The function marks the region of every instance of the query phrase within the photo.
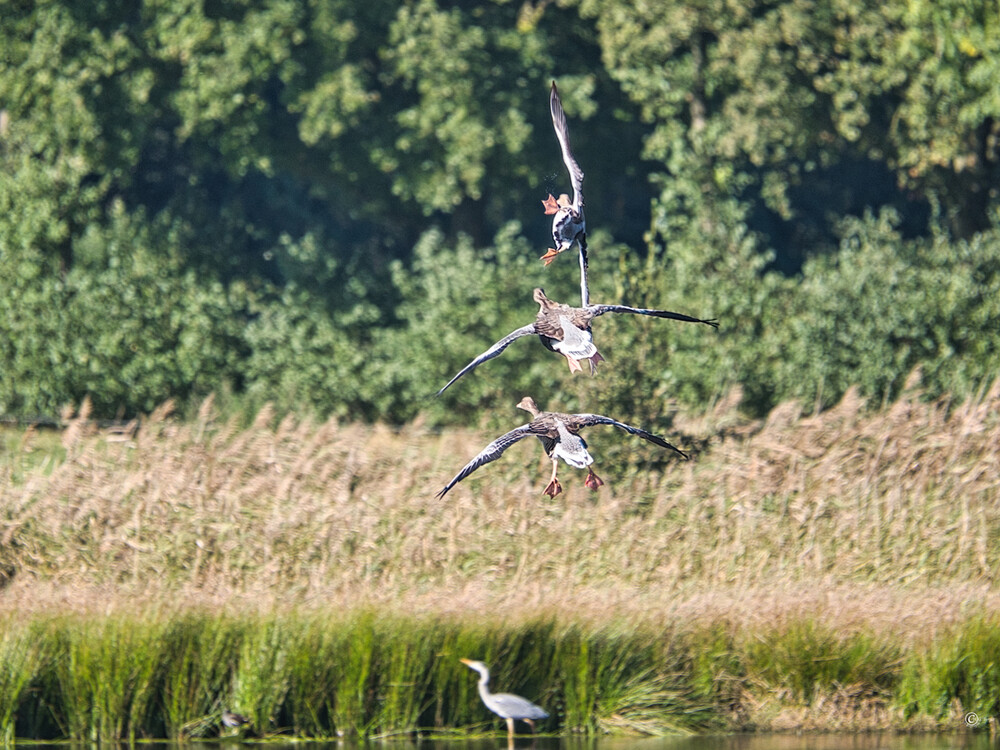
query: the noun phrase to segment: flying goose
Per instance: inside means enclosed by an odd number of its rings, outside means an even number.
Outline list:
[[[557,200],[550,193],[547,199],[542,200],[546,215],[553,215],[552,226],[552,236],[555,247],[548,249],[541,259],[548,265],[559,254],[571,248],[575,243],[579,245],[581,256],[581,271],[586,272],[586,224],[583,210],[584,202],[582,187],[584,175],[573,156],[570,148],[568,127],[555,82],[553,80],[550,91],[550,111],[555,132],[560,145],[563,161],[569,173],[573,190],[573,198],[571,202],[567,194],[561,194]]]
[[[596,370],[596,364],[604,359],[598,352],[593,342],[591,319],[606,313],[629,313],[705,324],[718,328],[716,320],[704,320],[673,312],[650,309],[635,308],[622,305],[588,305],[579,308],[555,302],[549,299],[541,288],[534,288],[533,299],[540,307],[535,322],[515,330],[502,338],[468,364],[451,379],[437,394],[439,396],[458,379],[485,362],[500,355],[513,341],[524,336],[537,335],[545,347],[566,357],[571,372],[582,371],[579,360],[589,360],[592,375]]]
[[[670,449],[686,459],[688,455],[656,435],[605,416],[593,414],[570,414],[551,412],[541,412],[531,397],[524,397],[516,406],[532,414],[532,421],[516,428],[494,440],[467,464],[436,496],[440,499],[453,487],[480,467],[498,459],[510,446],[531,435],[537,436],[553,465],[552,477],[543,492],[553,498],[563,490],[557,478],[557,459],[561,459],[572,467],[589,469],[584,485],[595,491],[605,483],[590,468],[594,460],[588,451],[586,443],[578,434],[582,428],[597,425],[612,425],[662,447]]]

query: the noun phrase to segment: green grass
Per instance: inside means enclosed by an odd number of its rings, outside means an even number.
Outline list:
[[[1000,621],[975,618],[925,643],[902,646],[870,633],[836,634],[808,620],[746,633],[701,626],[673,634],[642,628],[591,628],[540,620],[485,626],[475,618],[382,617],[375,611],[342,614],[293,612],[238,616],[197,613],[6,619],[0,646],[0,730],[5,738],[64,739],[92,742],[219,735],[221,709],[231,708],[252,717],[250,732],[263,736],[280,734],[319,738],[502,731],[502,723],[482,706],[474,686],[478,676],[458,661],[463,654],[486,659],[493,670],[493,690],[522,694],[550,711],[542,731],[565,734],[639,733],[648,735],[755,729],[779,693],[784,707],[807,708],[846,692],[883,705],[892,721],[879,728],[948,727],[957,710],[995,716],[1000,686],[996,657],[1000,643]],[[832,710],[849,713],[853,706],[841,703]]]
[[[522,693],[551,711],[545,731],[591,734],[612,730],[649,733],[761,728],[954,728],[958,708],[997,715],[1000,597],[993,584],[1000,565],[1000,487],[991,468],[1000,463],[1000,385],[965,404],[905,398],[883,411],[869,411],[851,394],[827,413],[802,417],[796,405],[781,406],[767,421],[748,422],[735,412],[736,397],[709,414],[676,416],[677,443],[705,446],[692,462],[678,463],[641,446],[625,461],[615,434],[587,436],[608,485],[591,494],[572,470],[563,470],[564,493],[553,500],[540,495],[548,465],[535,444],[524,441],[439,500],[434,494],[491,434],[312,422],[263,410],[249,426],[217,416],[208,402],[191,423],[152,414],[134,435],[106,434],[77,419],[62,434],[6,431],[0,465],[0,597],[7,615],[0,637],[0,736],[102,740],[215,736],[223,708],[249,715],[256,734],[282,732],[311,737],[503,730],[476,695],[475,677],[458,658],[482,658],[494,671],[494,689]]]

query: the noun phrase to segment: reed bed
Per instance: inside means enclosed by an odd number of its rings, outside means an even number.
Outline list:
[[[259,731],[287,730],[309,736],[368,735],[489,723],[458,656],[492,659],[503,685],[557,708],[548,729],[583,732],[786,726],[896,726],[953,721],[960,708],[997,712],[998,679],[986,655],[996,644],[1000,600],[995,587],[1000,551],[1000,384],[963,403],[922,400],[915,379],[904,398],[884,409],[870,409],[852,392],[826,413],[803,416],[799,404],[782,405],[760,423],[740,418],[736,393],[702,415],[675,415],[672,442],[697,449],[694,461],[679,463],[644,445],[618,443],[612,430],[587,435],[608,485],[591,494],[571,469],[564,472],[565,493],[552,500],[541,495],[547,462],[527,440],[438,500],[433,494],[493,436],[483,430],[430,432],[417,423],[399,429],[277,416],[267,407],[248,425],[220,417],[209,399],[191,421],[174,420],[167,404],[129,432],[96,430],[83,407],[60,434],[29,430],[6,434],[0,464],[0,600],[9,616],[0,641],[0,729],[7,736],[106,738],[197,735],[218,730],[214,717],[226,704],[250,715]]]
[[[985,718],[996,714],[1000,680],[994,660],[1000,636],[999,620],[978,618],[937,637],[929,650],[867,633],[845,634],[814,622],[800,622],[752,631],[722,625],[664,629],[578,626],[544,619],[485,625],[480,619],[390,616],[374,611],[322,614],[296,611],[233,617],[221,612],[146,612],[133,614],[5,617],[0,652],[0,730],[4,738],[71,739],[94,743],[147,738],[184,739],[234,733],[221,725],[221,711],[232,708],[251,718],[244,736],[292,735],[317,738],[493,732],[503,725],[479,703],[475,675],[457,660],[465,654],[483,658],[493,666],[495,688],[526,695],[551,711],[542,729],[551,733],[640,733],[645,735],[795,727],[870,729],[964,728],[963,713],[972,711]]]

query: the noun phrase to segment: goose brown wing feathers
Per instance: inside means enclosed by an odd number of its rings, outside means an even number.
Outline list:
[[[610,425],[615,426],[627,432],[664,448],[670,449],[686,459],[689,458],[688,454],[667,442],[662,438],[645,430],[626,424],[605,416],[594,414],[568,414],[567,425],[571,431],[575,432],[585,427],[599,425]]]
[[[584,175],[572,154],[569,139],[568,125],[555,82],[553,80],[550,91],[550,111],[555,132],[560,145],[563,159],[569,173],[574,193],[573,206],[577,211],[584,205],[582,187]]]
[[[448,483],[435,497],[441,498],[454,486],[482,466],[500,458],[507,448],[532,434],[529,423],[516,428],[494,440],[478,454],[459,472]]]
[[[449,387],[461,377],[485,362],[500,355],[512,342],[519,338],[537,333],[534,323],[515,330],[495,343],[487,350],[475,358],[454,376],[436,395],[439,396]]]
[[[602,315],[606,313],[625,313],[645,315],[682,321],[686,322],[703,323],[718,329],[718,322],[714,319],[700,319],[690,316],[678,313],[667,311],[651,309],[635,308],[622,305],[591,305],[585,308],[594,317]]]

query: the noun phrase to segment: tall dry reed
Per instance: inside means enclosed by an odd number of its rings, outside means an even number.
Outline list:
[[[996,606],[991,586],[1000,562],[1000,385],[964,404],[922,401],[914,391],[884,411],[868,411],[853,392],[826,413],[800,418],[796,404],[780,406],[765,423],[742,423],[733,409],[677,423],[689,433],[678,442],[706,445],[691,462],[652,463],[663,458],[653,448],[620,461],[604,459],[605,488],[591,494],[571,469],[564,473],[566,492],[553,500],[542,495],[546,461],[536,445],[524,442],[456,487],[443,502],[434,492],[492,436],[456,430],[434,435],[416,425],[402,429],[276,417],[266,408],[248,428],[217,419],[209,403],[190,424],[171,421],[165,409],[146,420],[131,440],[113,439],[71,421],[61,449],[39,459],[36,434],[28,433],[0,462],[0,563],[8,601],[39,608],[50,595],[63,607],[70,591],[126,592],[153,599],[179,596],[259,607],[367,601],[444,611],[495,607],[593,613],[598,617],[718,614],[769,606],[831,610],[843,616],[880,610],[895,621],[894,602],[906,599],[917,616],[939,599]],[[614,432],[589,435],[597,456],[622,456]]]

